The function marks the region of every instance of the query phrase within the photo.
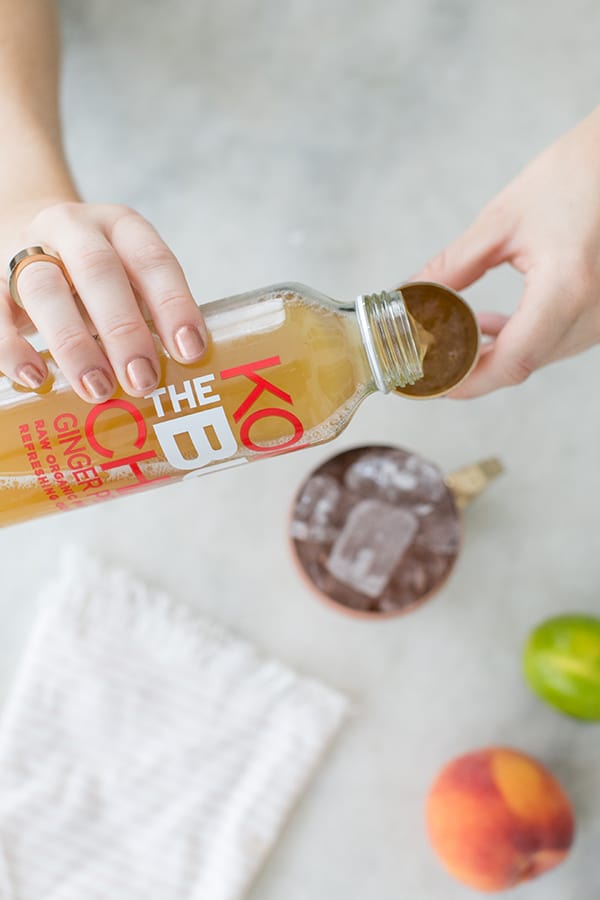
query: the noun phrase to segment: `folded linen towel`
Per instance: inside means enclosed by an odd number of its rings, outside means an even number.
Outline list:
[[[44,607],[0,726],[0,900],[232,900],[240,897],[265,859],[291,809],[345,715],[346,702],[338,693],[295,673],[160,593],[150,589],[126,572],[73,552],[67,555],[60,578],[44,592]]]

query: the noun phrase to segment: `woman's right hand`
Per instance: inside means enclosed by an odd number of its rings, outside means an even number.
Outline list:
[[[34,262],[24,267],[16,279],[23,309],[11,298],[6,280],[0,283],[0,370],[11,379],[28,388],[40,388],[49,373],[43,358],[22,335],[31,325],[43,336],[53,358],[79,396],[92,404],[109,400],[118,385],[131,396],[142,397],[157,387],[160,371],[154,340],[139,306],[144,303],[169,354],[181,363],[193,363],[203,356],[207,345],[207,330],[177,259],[148,221],[135,211],[123,206],[70,202],[55,203],[28,217],[24,224],[15,224],[10,241],[3,239],[0,245],[7,261],[20,250],[30,246],[45,245],[58,252],[72,280],[77,296],[73,293],[59,266],[47,261]]]
[[[478,364],[466,380],[451,396],[459,398],[476,397],[497,389],[521,383],[542,366],[579,353],[600,343],[600,169],[598,151],[600,144],[600,111],[599,107],[534,159],[495,197],[488,203],[467,230],[427,264],[413,279],[440,282],[460,291],[480,278],[487,270],[506,262],[523,274],[523,293],[511,317],[487,310],[479,315],[482,330],[491,340],[484,347]]]

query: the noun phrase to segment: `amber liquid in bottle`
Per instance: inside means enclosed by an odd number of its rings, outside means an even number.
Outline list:
[[[384,294],[359,299],[356,304],[340,304],[303,285],[289,284],[270,287],[205,305],[203,310],[211,337],[209,350],[199,363],[185,367],[171,359],[156,339],[162,369],[159,388],[141,400],[119,392],[106,403],[90,406],[75,394],[50,358],[46,357],[52,379],[38,393],[17,388],[6,378],[0,378],[0,527],[53,512],[79,508],[129,493],[329,441],[344,429],[360,402],[370,393],[413,383],[424,375],[402,297]]]
[[[197,365],[180,366],[158,345],[161,362],[160,387],[142,400],[118,393],[106,403],[91,407],[72,391],[50,358],[46,358],[54,380],[52,390],[39,393],[16,390],[5,377],[0,388],[0,414],[2,445],[0,452],[0,526],[47,513],[85,506],[141,488],[149,487],[223,467],[329,440],[346,425],[359,402],[375,387],[354,317],[331,305],[328,309],[291,287],[263,292],[254,302],[221,301],[206,306],[205,314],[211,338],[208,352]]]

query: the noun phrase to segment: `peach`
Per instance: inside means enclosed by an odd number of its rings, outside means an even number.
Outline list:
[[[440,773],[432,786],[428,797],[426,815],[429,835],[433,846],[448,871],[460,881],[480,891],[499,891],[535,877],[559,864],[567,854],[574,836],[574,817],[570,801],[553,775],[537,760],[521,752],[506,747],[491,747],[468,753],[450,762]]]

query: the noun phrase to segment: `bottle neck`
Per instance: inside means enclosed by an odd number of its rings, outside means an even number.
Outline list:
[[[396,291],[360,296],[356,302],[356,314],[363,342],[376,385],[379,390],[386,393],[395,388],[413,384],[423,377],[422,362],[411,321],[401,291]]]

